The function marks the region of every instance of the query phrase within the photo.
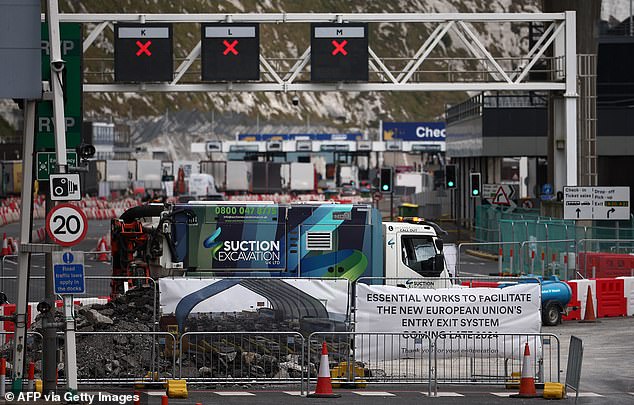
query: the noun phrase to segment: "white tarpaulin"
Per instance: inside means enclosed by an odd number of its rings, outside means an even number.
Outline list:
[[[522,333],[527,334],[539,333],[541,326],[540,306],[541,289],[538,283],[527,283],[501,288],[453,288],[432,290],[358,284],[356,302],[356,332],[391,332],[400,334],[399,339],[380,340],[370,349],[358,350],[359,360],[370,357],[374,359],[389,357],[395,359],[429,351],[428,342],[422,335],[430,336],[432,344],[437,337],[438,356],[454,356],[458,351],[461,355],[480,352],[495,356],[512,357],[521,356],[522,343],[528,341],[530,347],[540,349],[539,343],[525,337],[506,337],[498,334]]]
[[[344,279],[321,280],[309,279],[287,279],[275,278],[253,279],[246,278],[242,279],[221,279],[161,278],[159,282],[161,311],[163,315],[174,314],[181,326],[190,314],[223,313],[254,311],[263,308],[279,311],[284,317],[298,319],[305,317],[329,319],[344,322],[348,311],[348,280]]]

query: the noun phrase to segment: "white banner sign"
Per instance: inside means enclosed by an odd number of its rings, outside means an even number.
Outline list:
[[[466,355],[479,352],[494,356],[509,357],[520,357],[523,353],[523,343],[528,341],[531,348],[539,347],[539,343],[525,337],[503,337],[496,334],[531,333],[540,333],[541,324],[540,307],[541,289],[538,283],[529,283],[500,288],[453,288],[432,290],[358,284],[356,303],[356,332],[392,332],[401,334],[400,338],[377,340],[377,344],[370,348],[361,348],[356,352],[364,359],[397,359],[428,352],[428,342],[424,335],[431,337],[432,344],[438,337],[438,355],[445,356]],[[465,334],[475,334],[472,338],[465,339]]]

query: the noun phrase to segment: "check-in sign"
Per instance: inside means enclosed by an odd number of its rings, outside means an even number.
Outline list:
[[[564,219],[587,220],[630,220],[630,187],[564,187]]]

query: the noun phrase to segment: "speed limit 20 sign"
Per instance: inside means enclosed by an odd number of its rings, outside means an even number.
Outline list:
[[[87,217],[81,209],[71,204],[61,204],[54,207],[49,213],[46,218],[46,231],[56,244],[67,247],[76,245],[83,240],[87,232]]]

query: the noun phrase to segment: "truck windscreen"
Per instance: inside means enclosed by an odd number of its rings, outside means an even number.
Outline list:
[[[434,246],[432,237],[420,235],[404,235],[402,238],[402,259],[405,265],[425,277],[438,277],[443,269],[436,269],[435,264],[436,250]]]

